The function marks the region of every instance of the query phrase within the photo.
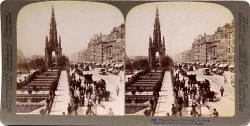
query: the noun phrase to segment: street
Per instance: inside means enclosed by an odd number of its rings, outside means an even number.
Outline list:
[[[190,73],[198,75],[196,77],[198,81],[204,81],[205,79],[209,80],[209,81],[211,85],[211,90],[216,92],[216,99],[219,99],[213,102],[207,103],[207,104],[211,111],[215,108],[219,112],[219,116],[234,116],[235,110],[235,89],[231,84],[228,78],[227,80],[227,84],[224,84],[224,75],[218,75],[213,73],[210,75],[203,75],[202,69],[198,69],[198,70],[193,71]],[[224,94],[222,97],[220,94],[220,89],[222,85],[224,89]]]
[[[119,75],[114,75],[110,73],[106,72],[108,73],[105,75],[100,75],[99,72],[100,68],[95,68],[94,70],[86,71],[82,71],[84,75],[85,74],[93,74],[93,79],[94,81],[98,81],[102,79],[106,81],[106,88],[109,92],[110,90],[110,100],[108,101],[104,101],[102,102],[102,106],[97,106],[97,115],[107,115],[110,107],[115,115],[124,115],[124,109],[120,107],[123,106],[124,106],[124,71],[120,71]],[[118,85],[119,89],[119,95],[117,96],[116,90]],[[87,110],[86,106],[85,108],[84,106],[83,110]],[[84,111],[83,113],[85,113]]]

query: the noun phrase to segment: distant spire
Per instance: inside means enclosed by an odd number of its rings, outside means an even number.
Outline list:
[[[55,13],[53,5],[52,4],[51,18],[50,25],[50,29],[49,42],[54,44],[51,45],[55,45],[58,44],[57,32],[56,23],[55,17]]]
[[[163,35],[163,49],[165,49],[165,39]]]
[[[155,21],[154,24],[153,39],[153,43],[156,49],[157,48],[158,49],[162,47],[160,47],[161,45],[161,32],[160,27],[159,14],[158,7],[156,7]]]
[[[48,45],[48,36],[46,34],[45,41],[45,47],[49,46]]]
[[[54,8],[52,4],[52,11],[51,14],[53,18],[55,15]]]
[[[159,17],[158,5],[157,7],[156,5],[156,17]]]
[[[150,35],[149,37],[149,48],[153,47],[152,46],[152,39]]]
[[[61,47],[61,38],[59,34],[59,44]]]

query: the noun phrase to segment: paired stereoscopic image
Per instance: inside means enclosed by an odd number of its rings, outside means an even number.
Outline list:
[[[16,114],[65,115],[124,115],[124,109],[121,109],[124,104],[124,86],[123,82],[124,72],[124,64],[123,60],[125,39],[125,30],[124,19],[121,13],[116,8],[106,4],[90,2],[42,2],[28,5],[22,8],[18,16],[17,27],[18,41],[17,46],[18,50],[17,57],[18,62],[17,67]]]
[[[235,107],[234,68],[234,22],[233,17],[229,10],[220,5],[205,3],[150,3],[148,4],[140,5],[134,8],[130,11],[126,20],[126,48],[125,71],[126,76],[125,91],[125,115],[132,115],[159,116],[189,116],[196,117],[201,116],[206,117],[229,116],[233,116]]]
[[[128,15],[124,16],[119,9],[111,5],[97,2],[72,2],[60,1],[56,2],[40,2],[27,5],[20,10],[17,20],[17,69],[16,114],[59,115],[99,115],[112,116],[135,115],[139,116],[212,117],[221,117],[234,116],[235,108],[234,39],[235,32],[234,19],[230,11],[226,8],[217,4],[196,2],[156,2],[139,5],[130,10]]]

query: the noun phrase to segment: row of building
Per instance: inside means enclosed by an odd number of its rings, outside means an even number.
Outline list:
[[[183,52],[177,56],[176,60],[179,62],[198,62],[204,64],[221,63],[230,65],[234,65],[234,60],[235,54],[234,50],[235,44],[234,45],[235,35],[235,27],[233,19],[231,23],[227,23],[223,26],[222,27],[218,27],[214,34],[210,35],[209,35],[205,33],[202,35],[200,34],[196,37],[195,38],[193,43],[191,49]]]
[[[114,27],[112,31],[108,34],[97,34],[95,35],[91,38],[86,51],[88,55],[88,62],[103,63],[124,62],[125,46],[125,25],[123,24],[119,25],[121,26],[115,27]]]

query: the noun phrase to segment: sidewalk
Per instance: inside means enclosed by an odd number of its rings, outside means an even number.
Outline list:
[[[66,71],[64,70],[65,71],[61,71],[61,73],[60,78],[58,84],[59,82],[57,89],[55,93],[55,96],[53,104],[51,110],[50,115],[62,115],[62,114],[64,111],[66,115],[67,113],[68,102],[69,103],[70,103],[69,88],[68,79]]]
[[[168,113],[171,115],[172,111],[171,113],[172,104],[174,104],[174,96],[173,92],[172,81],[170,73],[170,71],[166,71],[164,75],[163,82],[161,90],[159,94],[160,95],[158,101],[155,112],[154,116],[166,116],[167,112]]]

